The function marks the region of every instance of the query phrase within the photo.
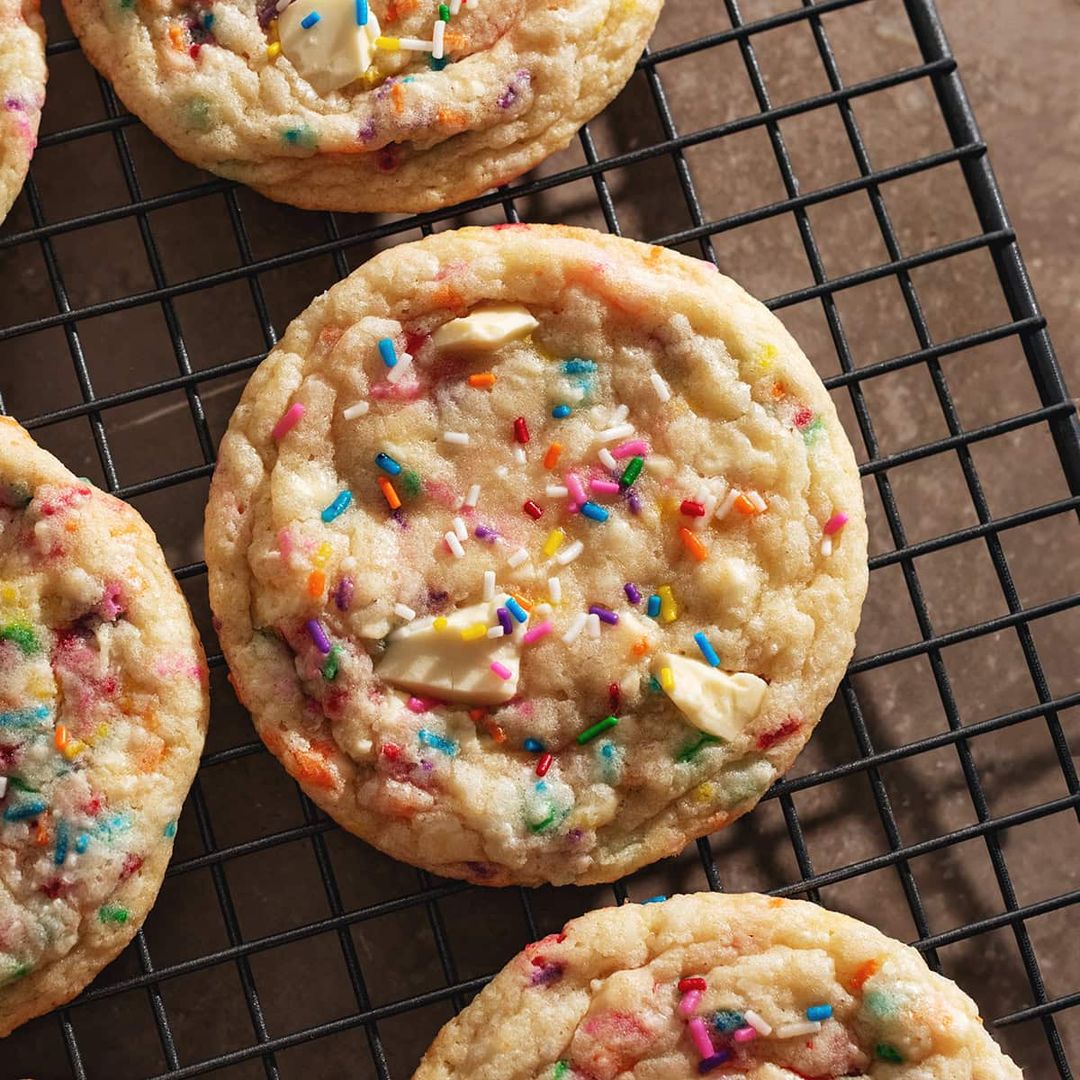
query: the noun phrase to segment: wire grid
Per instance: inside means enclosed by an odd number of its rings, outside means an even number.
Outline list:
[[[867,458],[861,473],[878,493],[892,547],[870,558],[874,574],[898,567],[915,614],[919,640],[856,658],[839,692],[856,748],[851,758],[775,783],[762,805],[779,804],[798,874],[770,891],[819,900],[823,890],[885,870],[896,875],[917,934],[913,944],[940,970],[939,950],[1004,929],[1013,936],[1026,984],[1017,995],[1031,1003],[989,1020],[1000,1039],[1022,1024],[1041,1029],[1045,1056],[1062,1079],[1074,1075],[1058,1025],[1066,1010],[1080,1005],[1080,985],[1056,994],[1047,990],[1028,922],[1080,902],[1080,888],[1023,903],[1002,844],[1007,831],[1055,815],[1080,816],[1080,787],[1059,714],[1080,704],[1080,692],[1054,696],[1037,648],[1032,624],[1080,606],[1080,595],[1067,595],[1024,606],[1002,541],[1006,532],[1058,518],[1072,522],[1080,505],[1080,439],[1075,417],[955,64],[931,0],[902,0],[922,63],[845,85],[823,16],[870,5],[871,0],[800,0],[802,5],[747,22],[737,0],[722,0],[731,27],[644,54],[639,64],[663,137],[614,155],[602,155],[588,126],[579,135],[584,162],[443,211],[342,231],[340,215],[318,215],[324,236],[272,257],[257,258],[235,186],[217,178],[160,196],[144,196],[127,132],[138,121],[123,111],[106,82],[98,79],[107,117],[47,134],[43,147],[109,134],[120,159],[127,204],[49,222],[33,174],[25,189],[33,227],[0,237],[0,249],[39,249],[57,310],[0,329],[0,360],[8,340],[58,327],[66,339],[82,401],[20,419],[33,431],[80,419],[88,422],[106,487],[130,500],[209,477],[214,465],[214,443],[202,386],[256,366],[264,352],[204,368],[194,367],[175,300],[234,281],[246,282],[266,348],[278,339],[263,284],[267,273],[318,255],[330,255],[338,277],[348,274],[348,250],[432,227],[468,212],[497,209],[516,222],[518,200],[576,181],[590,180],[607,229],[620,234],[620,208],[608,177],[615,170],[659,158],[670,159],[691,226],[652,240],[717,261],[714,239],[743,225],[791,215],[814,282],[768,301],[774,311],[819,302],[840,367],[825,383],[831,391],[846,391]],[[90,1076],[77,1032],[79,1012],[96,1003],[134,992],[146,994],[160,1045],[161,1077],[291,1075],[282,1058],[293,1047],[347,1033],[371,1057],[353,1072],[319,1071],[317,1075],[407,1075],[386,1050],[385,1024],[437,1004],[459,1010],[498,967],[464,978],[442,905],[472,887],[416,873],[411,890],[347,905],[330,845],[340,831],[299,794],[301,823],[233,843],[219,844],[205,785],[214,769],[265,753],[249,736],[234,745],[207,753],[184,816],[189,830],[193,819],[201,853],[176,857],[168,880],[208,871],[228,943],[182,960],[155,965],[144,930],[131,948],[137,969],[111,981],[100,980],[71,1005],[38,1023],[37,1046],[62,1038],[69,1075]],[[259,954],[327,935],[337,940],[352,1001],[344,1016],[274,1035],[252,966]],[[328,915],[245,939],[235,900],[236,868],[246,857],[294,842],[310,844]],[[96,395],[81,334],[89,319],[158,304],[172,345],[176,374],[108,395]],[[109,411],[176,392],[185,395],[202,463],[123,485],[106,427]],[[775,202],[710,221],[701,203],[687,151],[752,128],[765,131],[785,193]],[[152,275],[153,288],[105,301],[72,304],[56,243],[64,235],[123,218],[135,221]],[[980,225],[978,234],[905,256],[880,189],[889,182],[958,163]],[[991,255],[1009,320],[943,341],[935,341],[911,272],[979,249]],[[946,150],[875,170],[852,103],[862,95],[922,81],[931,86],[953,145]],[[680,135],[661,79],[665,64],[730,43],[738,46],[758,112]],[[991,732],[1041,723],[1052,745],[1066,795],[994,815],[970,742]],[[1050,434],[1069,495],[995,518],[977,470],[972,447],[1033,427]],[[816,871],[795,796],[850,778],[865,778],[889,850]],[[883,776],[888,767],[948,748],[957,755],[975,821],[906,843]],[[1020,343],[1040,406],[967,428],[941,362],[950,356],[1006,339]],[[233,1049],[192,1058],[182,1052],[165,999],[171,979],[234,968],[253,1034]],[[1004,632],[1014,636],[1036,701],[966,725],[942,651]],[[369,986],[384,974],[363,965],[352,929],[400,912],[424,912],[443,985],[377,1004]],[[943,632],[935,627],[916,560],[975,541],[983,542],[1008,613]],[[241,264],[170,284],[149,214],[210,195],[224,200]],[[984,844],[998,896],[988,902],[995,911],[935,934],[912,862],[971,841]],[[927,663],[948,729],[887,748],[855,678],[918,658]],[[892,479],[899,467],[953,456],[978,522],[933,537],[910,541]],[[927,372],[947,433],[906,449],[883,452],[866,397],[871,380],[916,367]],[[918,348],[858,366],[836,300],[845,290],[886,278],[898,283]],[[866,193],[888,257],[885,263],[829,277],[810,209],[857,192]],[[860,175],[802,192],[781,126],[783,120],[828,108],[837,110]],[[809,28],[829,89],[790,103],[774,104],[756,47],[761,34],[798,24]],[[524,928],[517,947],[541,933],[536,892],[512,890]],[[709,838],[697,843],[701,874],[712,890],[725,884]],[[175,569],[188,592],[203,590],[204,563],[192,562]],[[78,48],[72,40],[51,43],[52,57]],[[612,886],[616,903],[628,898],[633,882]],[[224,665],[217,653],[209,658],[213,672]]]

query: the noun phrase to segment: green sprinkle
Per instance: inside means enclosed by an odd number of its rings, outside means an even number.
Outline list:
[[[868,1012],[876,1018],[885,1018],[895,1014],[896,1010],[896,1003],[892,996],[883,991],[874,989],[867,992],[864,997],[864,1004]]]
[[[406,495],[413,496],[420,494],[422,483],[420,475],[414,470],[410,469],[406,469],[403,474],[402,479],[402,486]]]
[[[824,425],[820,418],[815,418],[812,422],[802,429],[802,434],[805,442],[808,446],[815,441],[818,435],[823,429]]]
[[[210,100],[204,96],[198,95],[189,99],[184,107],[184,115],[188,126],[195,131],[202,132],[208,131],[213,125]]]
[[[303,149],[314,150],[317,145],[317,134],[314,129],[305,124],[298,127],[288,128],[281,134],[285,143]]]
[[[0,986],[13,983],[25,977],[31,970],[31,965],[24,963],[18,963],[10,971],[0,976]]]
[[[0,639],[11,641],[18,645],[24,655],[30,656],[39,652],[41,647],[36,635],[28,622],[18,621],[7,624],[0,628]]]
[[[721,740],[715,736],[707,734],[702,734],[698,740],[693,743],[687,745],[681,750],[677,754],[675,759],[677,763],[685,763],[691,760],[708,744],[720,742]]]
[[[553,1080],[562,1080],[568,1072],[570,1067],[569,1062],[565,1060],[560,1060],[555,1064],[553,1074]]]
[[[338,673],[340,664],[340,647],[334,644],[331,649],[326,661],[321,670],[323,678],[327,681],[333,681],[336,677]]]
[[[538,822],[529,822],[528,826],[531,832],[535,834],[539,834],[552,825],[556,818],[556,810],[553,805],[544,819]]]
[[[129,913],[127,909],[114,905],[105,905],[99,909],[98,915],[101,922],[122,925],[126,923],[129,917]]]
[[[118,8],[121,10],[130,10],[134,8],[135,0],[118,0]]]
[[[163,834],[166,838],[170,839],[174,838],[177,832],[177,821],[170,821],[164,826]]]
[[[643,456],[635,456],[629,462],[623,472],[619,480],[619,486],[623,488],[627,488],[635,482],[642,470],[644,462]]]
[[[442,22],[450,22],[450,11],[448,5],[444,4],[439,4],[438,9],[438,17]]]
[[[576,738],[578,744],[583,745],[589,742],[603,732],[617,725],[619,721],[615,716],[608,716],[607,717],[581,732]]]
[[[895,1047],[887,1043],[878,1043],[875,1048],[875,1052],[878,1058],[884,1061],[895,1064],[899,1064],[903,1063],[903,1057]]]

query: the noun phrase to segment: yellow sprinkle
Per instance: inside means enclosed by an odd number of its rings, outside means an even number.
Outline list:
[[[104,738],[108,735],[109,729],[109,725],[103,722],[98,725],[96,732],[96,736],[100,739]]]
[[[13,603],[17,596],[17,592],[14,586],[10,584],[5,584],[0,592],[0,596],[5,603]]]
[[[662,688],[667,692],[671,692],[674,687],[674,679],[671,667],[665,666],[660,669],[660,680]]]
[[[661,609],[660,614],[662,622],[669,623],[676,620],[678,616],[678,607],[669,585],[663,585],[658,588],[657,592],[661,599]]]
[[[560,528],[556,528],[550,532],[543,546],[543,556],[550,557],[554,555],[562,544],[565,539],[565,532]]]
[[[86,744],[80,740],[76,739],[69,739],[64,746],[61,752],[66,759],[71,761],[86,749]]]
[[[331,545],[327,542],[323,542],[318,549],[313,559],[314,565],[321,568],[325,566],[332,552]]]
[[[711,800],[713,793],[713,785],[707,781],[695,787],[693,794],[696,801],[704,803]]]
[[[756,359],[759,366],[763,369],[768,369],[771,365],[777,354],[776,346],[768,342],[759,349]]]
[[[267,47],[267,58],[274,61],[281,52],[281,47],[280,42],[271,42]]]
[[[446,629],[448,622],[447,618],[443,616],[439,616],[434,619],[433,626],[435,630],[440,632]]]
[[[383,77],[375,66],[369,66],[361,76],[361,80],[368,88],[373,87],[381,81]]]
[[[486,636],[487,630],[487,625],[478,622],[468,627],[460,632],[462,640],[467,641],[471,641],[479,639]]]
[[[400,39],[397,37],[391,37],[381,36],[376,39],[374,43],[377,48],[383,49],[391,51],[396,51],[400,50]]]

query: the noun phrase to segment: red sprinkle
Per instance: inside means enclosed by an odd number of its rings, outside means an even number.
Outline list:
[[[799,730],[800,724],[798,719],[790,717],[777,728],[770,732],[762,734],[757,740],[757,747],[762,750],[766,750]]]
[[[531,499],[527,499],[523,505],[523,511],[534,520],[539,519],[543,513],[543,509]]]
[[[381,754],[391,761],[397,760],[400,756],[401,752],[401,748],[396,744],[392,743],[384,743],[380,749]]]
[[[530,439],[528,427],[525,419],[522,415],[513,420],[514,437],[516,441],[522,444],[528,443]]]
[[[621,693],[618,683],[613,682],[608,685],[609,702],[611,710],[614,714],[619,710],[621,703]]]
[[[682,502],[680,508],[681,512],[685,515],[696,517],[703,517],[705,513],[704,505],[696,501],[687,499]]]
[[[809,424],[813,417],[811,410],[805,406],[800,406],[796,411],[794,415],[794,422],[796,426],[800,428]]]
[[[553,761],[553,755],[549,752],[545,752],[538,760],[535,771],[538,777],[542,777],[546,775],[550,768]]]
[[[678,983],[678,991],[683,994],[692,991],[706,992],[707,984],[705,979],[701,977],[689,977],[681,979]]]

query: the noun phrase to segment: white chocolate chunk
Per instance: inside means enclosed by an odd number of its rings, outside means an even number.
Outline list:
[[[670,653],[655,654],[652,664],[652,673],[658,677],[662,668],[669,667],[673,677],[673,686],[665,692],[691,725],[707,734],[728,740],[735,739],[761,710],[768,684],[755,675],[744,672],[731,674],[710,666],[703,661]]]
[[[452,320],[436,330],[431,339],[436,348],[467,350],[492,350],[526,336],[539,326],[538,320],[523,305],[492,303],[478,306],[467,316]]]
[[[387,650],[377,665],[376,674],[382,679],[400,689],[446,701],[456,701],[479,705],[504,703],[515,695],[520,674],[521,630],[516,624],[513,634],[464,641],[460,632],[478,623],[493,623],[497,601],[490,601],[462,608],[448,615],[444,629],[436,630],[433,618],[427,617],[404,626],[391,635]],[[500,663],[512,673],[505,681],[490,669],[493,662]]]
[[[321,95],[340,88],[358,79],[371,64],[375,38],[381,33],[374,11],[369,13],[367,26],[356,25],[356,0],[295,0],[278,17],[278,32],[282,51],[301,76]],[[315,12],[319,20],[305,30],[301,23]]]

